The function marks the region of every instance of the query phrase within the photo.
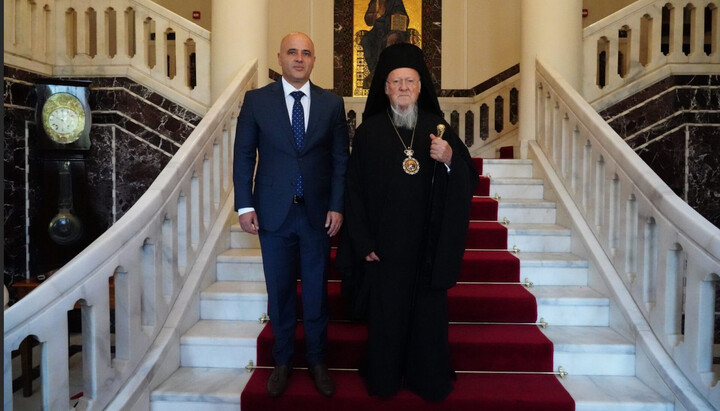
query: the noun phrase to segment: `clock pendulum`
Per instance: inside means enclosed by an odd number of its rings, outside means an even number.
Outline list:
[[[61,163],[60,170],[58,174],[59,180],[58,213],[51,219],[48,228],[48,233],[51,239],[56,243],[62,245],[72,245],[79,241],[82,237],[83,231],[82,223],[78,217],[74,215],[74,211],[72,193],[72,182],[70,174],[70,161],[65,161]]]

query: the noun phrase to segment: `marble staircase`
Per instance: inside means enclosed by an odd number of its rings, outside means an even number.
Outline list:
[[[570,374],[561,381],[573,397],[578,411],[670,411],[674,409],[672,401],[666,399],[636,376],[637,362],[635,344],[610,327],[613,304],[608,297],[590,287],[588,262],[573,253],[572,231],[557,223],[558,205],[551,201],[542,179],[533,178],[532,160],[485,160],[484,173],[491,176],[491,196],[500,195],[498,219],[508,218],[508,245],[520,248],[521,278],[534,283],[529,291],[535,295],[538,305],[538,320],[542,319],[549,324],[543,331],[554,344],[554,368],[562,367]],[[151,409],[157,411],[185,409],[200,410],[237,410],[240,404],[240,395],[250,375],[244,367],[256,358],[256,339],[263,326],[258,320],[265,311],[267,299],[262,272],[262,262],[257,239],[242,232],[238,225],[232,225],[230,234],[230,249],[217,256],[217,281],[202,291],[200,299],[200,320],[180,339],[180,368],[151,393]]]

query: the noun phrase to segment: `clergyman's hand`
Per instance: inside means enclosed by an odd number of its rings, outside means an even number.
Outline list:
[[[238,217],[240,225],[243,231],[254,235],[258,234],[259,225],[256,212],[254,211],[250,211],[242,214]]]
[[[339,231],[342,225],[343,221],[343,216],[341,213],[333,211],[328,211],[326,219],[325,226],[328,230],[327,232],[330,237],[335,236]]]
[[[378,257],[374,251],[365,257],[365,259],[367,262],[380,261],[379,257]]]
[[[448,142],[438,137],[433,134],[430,134],[431,141],[430,154],[431,158],[435,160],[443,163],[449,166],[451,165],[452,155],[452,149]]]

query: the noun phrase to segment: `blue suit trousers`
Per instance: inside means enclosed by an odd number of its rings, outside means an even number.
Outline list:
[[[303,322],[306,339],[307,360],[310,366],[324,362],[324,355],[327,338],[327,271],[330,249],[330,239],[325,230],[314,228],[309,219],[305,204],[293,204],[287,217],[278,230],[272,231],[259,229],[259,237],[263,254],[263,263],[268,295],[268,311],[272,328],[275,338],[273,353],[276,365],[291,365],[295,342],[297,293],[297,278],[301,278]]]

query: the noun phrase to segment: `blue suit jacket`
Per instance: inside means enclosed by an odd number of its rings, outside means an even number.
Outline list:
[[[258,216],[260,228],[273,231],[278,229],[287,216],[295,189],[295,183],[298,172],[302,173],[306,208],[311,224],[318,229],[324,227],[327,211],[343,212],[343,200],[347,162],[349,154],[349,139],[343,99],[311,83],[310,110],[306,134],[301,150],[296,150],[281,79],[262,88],[247,92],[238,118],[234,149],[234,167],[233,174],[236,210],[245,207],[254,207]],[[253,182],[256,160],[257,168]]]

